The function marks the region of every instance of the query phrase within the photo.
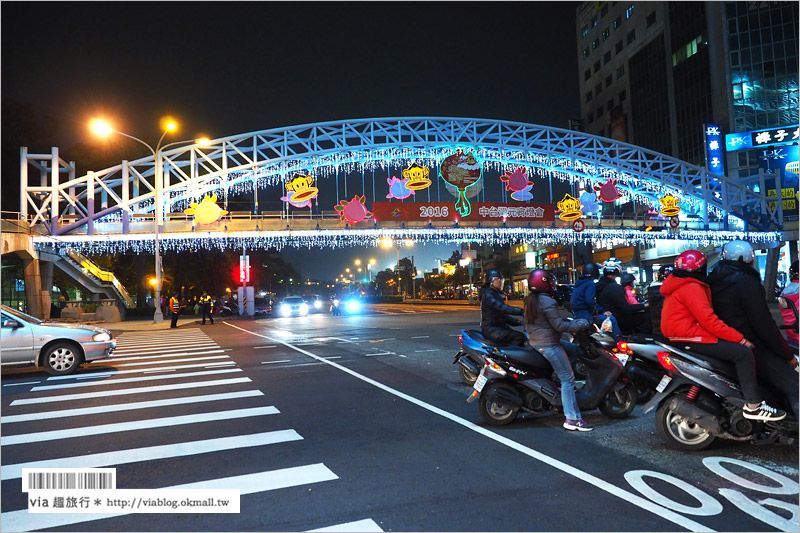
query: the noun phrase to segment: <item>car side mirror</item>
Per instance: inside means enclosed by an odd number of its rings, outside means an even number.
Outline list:
[[[13,319],[6,319],[2,321],[2,327],[5,328],[10,328],[14,329],[18,328],[22,326],[19,322]]]

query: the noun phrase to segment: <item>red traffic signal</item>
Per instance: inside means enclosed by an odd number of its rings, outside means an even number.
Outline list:
[[[238,282],[242,284],[249,283],[250,281],[250,273],[249,256],[242,255],[244,256],[240,256],[240,261],[238,271],[234,276],[238,278]]]

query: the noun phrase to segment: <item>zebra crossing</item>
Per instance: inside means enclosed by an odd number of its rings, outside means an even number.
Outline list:
[[[182,458],[211,461],[206,454],[237,451],[268,446],[282,448],[305,439],[292,428],[281,427],[280,412],[215,341],[198,328],[177,331],[125,332],[118,337],[114,356],[102,365],[93,365],[71,376],[52,376],[34,385],[26,392],[14,392],[14,398],[3,410],[1,426],[3,500],[14,501],[18,508],[0,513],[0,520],[5,531],[30,531],[82,523],[128,514],[29,513],[20,494],[22,469],[31,468],[136,468],[149,461]],[[200,479],[179,485],[165,486],[163,480],[154,478],[151,489],[239,489],[242,496],[240,512],[247,513],[246,495],[335,481],[340,477],[321,462],[287,467],[276,463],[265,470],[207,479],[203,468],[191,473]],[[383,531],[371,518],[354,517],[354,521],[343,524],[318,524],[316,531]],[[221,422],[224,434],[165,443],[160,428],[172,428],[168,438],[199,433],[193,429]],[[77,453],[74,443],[89,443],[99,435],[115,447],[85,454]],[[242,420],[241,431],[231,435],[229,420]],[[30,460],[40,449],[44,459]],[[269,429],[264,431],[246,432],[255,428]],[[230,407],[232,401],[245,403]],[[277,458],[286,454],[268,455]]]

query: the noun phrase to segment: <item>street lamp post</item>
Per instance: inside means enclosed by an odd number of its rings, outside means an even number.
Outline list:
[[[107,136],[113,132],[138,142],[146,147],[152,154],[154,158],[154,192],[155,198],[154,221],[154,245],[155,267],[155,302],[154,323],[161,323],[164,319],[160,303],[163,278],[163,272],[160,253],[160,226],[163,219],[163,210],[162,197],[163,181],[161,156],[164,149],[171,146],[192,142],[202,144],[207,144],[209,140],[205,139],[180,141],[161,146],[167,133],[177,130],[177,124],[171,120],[165,120],[164,125],[164,131],[159,140],[155,149],[143,140],[113,128],[109,123],[101,119],[94,119],[89,125],[91,131],[100,136]]]

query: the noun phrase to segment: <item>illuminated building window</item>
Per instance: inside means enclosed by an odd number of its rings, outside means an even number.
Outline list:
[[[588,34],[589,30],[588,25],[586,26],[584,26],[581,31],[581,35],[582,37],[586,37]]]
[[[616,17],[618,18],[614,20],[613,25],[612,25],[614,30],[616,30],[621,24],[621,17]]]
[[[597,48],[599,45],[599,41],[598,39],[594,39],[592,42],[592,48],[593,50]]]
[[[634,9],[634,4],[630,4],[626,10],[625,15],[626,19],[630,19],[633,13]]]
[[[602,31],[601,37],[602,35],[602,40],[604,41],[609,37],[610,33],[610,31],[608,27]]]
[[[598,23],[598,19],[597,16],[593,17],[591,24],[592,27],[596,27]]]
[[[589,56],[590,50],[589,52],[589,48],[585,48],[583,51],[583,59],[585,59]]]

